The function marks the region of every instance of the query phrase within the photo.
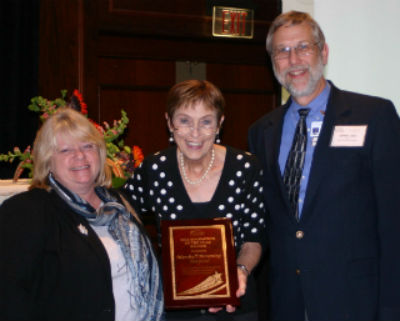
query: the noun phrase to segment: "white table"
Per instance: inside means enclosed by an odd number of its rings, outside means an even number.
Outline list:
[[[5,180],[0,180],[0,204],[6,199],[16,194],[27,190],[30,184],[30,179],[19,179],[15,182],[11,179],[7,179]]]

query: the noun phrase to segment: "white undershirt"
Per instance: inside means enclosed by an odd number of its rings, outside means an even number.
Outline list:
[[[130,305],[129,285],[131,280],[131,276],[122,252],[118,244],[109,233],[107,226],[91,226],[94,230],[102,242],[107,252],[111,266],[112,284],[115,303],[115,320],[121,321],[135,320],[135,314]]]

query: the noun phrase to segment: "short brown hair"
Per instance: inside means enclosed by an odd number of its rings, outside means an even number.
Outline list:
[[[276,31],[281,27],[285,25],[293,26],[305,23],[311,27],[315,41],[316,41],[320,50],[324,47],[325,41],[325,37],[319,25],[308,13],[297,11],[290,11],[280,15],[274,19],[269,29],[266,40],[266,49],[271,56],[273,50],[272,45],[273,37]]]
[[[111,186],[111,173],[110,169],[106,163],[106,147],[103,135],[98,131],[95,127],[85,116],[71,108],[65,107],[59,109],[46,120],[38,132],[35,139],[33,147],[33,158],[34,162],[33,179],[30,189],[37,187],[40,188],[49,188],[48,177],[50,170],[51,158],[56,150],[57,146],[56,138],[58,134],[70,135],[75,139],[93,143],[98,147],[100,162],[100,171],[95,183],[96,185],[107,186]]]
[[[176,84],[170,90],[167,97],[166,111],[170,119],[172,119],[177,109],[190,106],[198,102],[202,102],[209,108],[217,111],[217,121],[219,122],[224,113],[225,105],[225,100],[220,90],[215,85],[208,81],[204,80],[187,80]]]

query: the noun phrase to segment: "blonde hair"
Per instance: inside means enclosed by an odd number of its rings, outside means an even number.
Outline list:
[[[57,148],[57,143],[56,139],[57,135],[67,135],[79,141],[83,141],[95,144],[98,148],[100,161],[100,170],[95,182],[96,186],[111,186],[111,172],[109,167],[106,163],[106,147],[103,135],[95,127],[85,116],[71,108],[65,107],[58,110],[46,120],[38,132],[35,139],[33,147],[33,159],[34,163],[33,178],[30,188],[49,188],[48,177],[50,170],[51,159]]]

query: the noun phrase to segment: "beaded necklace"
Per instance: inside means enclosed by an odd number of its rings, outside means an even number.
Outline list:
[[[196,185],[201,183],[205,178],[208,174],[213,165],[215,158],[215,151],[213,147],[211,153],[211,158],[207,168],[203,174],[198,180],[194,181],[190,180],[187,175],[185,168],[184,161],[184,157],[182,152],[179,152],[179,162],[181,167],[184,180],[188,183],[192,185]]]

